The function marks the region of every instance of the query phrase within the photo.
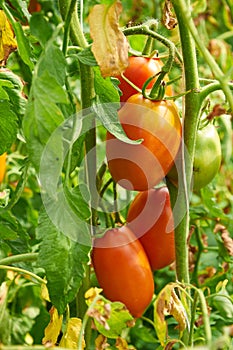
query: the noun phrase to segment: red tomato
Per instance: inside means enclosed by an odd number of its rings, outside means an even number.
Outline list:
[[[130,139],[134,140],[143,139],[142,143],[133,145],[121,141],[114,137],[111,133],[107,132],[106,153],[109,169],[113,179],[126,189],[133,190],[143,191],[153,187],[162,180],[171,168],[178,151],[181,140],[181,124],[179,114],[176,105],[171,101],[166,100],[160,101],[152,101],[143,97],[142,94],[137,94],[130,97],[127,102],[118,112],[119,118],[125,132]]]
[[[174,222],[170,201],[169,191],[166,186],[158,189],[151,189],[148,191],[140,192],[134,199],[129,208],[127,219],[129,228],[133,231],[135,235],[140,241],[145,251],[150,263],[152,270],[157,270],[169,265],[175,260]]]
[[[111,301],[119,301],[125,304],[128,309],[134,317],[140,317],[144,312],[151,302],[154,291],[154,283],[152,273],[148,259],[140,242],[136,238],[132,231],[126,226],[121,227],[108,230],[102,238],[95,239],[92,254],[92,260],[95,272],[100,286],[103,290],[104,295]]]
[[[6,161],[7,153],[2,153],[4,154],[0,155],[0,184],[3,180],[5,175],[6,169]]]
[[[141,89],[146,81],[148,79],[156,74],[160,72],[163,65],[162,61],[158,58],[148,58],[144,57],[130,56],[129,59],[129,64],[124,73],[125,77],[129,80],[136,86]],[[122,76],[117,77],[120,81],[119,87],[123,94],[121,96],[119,101],[123,102],[127,101],[129,97],[137,93],[137,90],[132,87]],[[171,86],[167,86],[166,90],[166,94],[170,96],[172,95],[172,91]],[[148,85],[146,88],[151,89],[157,78],[156,76]]]
[[[41,11],[41,7],[40,2],[39,4],[37,0],[30,0],[28,8],[28,10],[30,13],[39,12]]]

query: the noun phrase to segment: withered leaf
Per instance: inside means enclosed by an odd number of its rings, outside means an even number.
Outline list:
[[[178,285],[174,283],[170,283],[163,288],[160,292],[155,302],[154,307],[154,320],[156,332],[160,342],[162,346],[164,346],[167,338],[167,326],[165,318],[165,315],[169,315],[173,316],[178,323],[180,333],[182,333],[186,327],[187,317],[185,309],[182,303],[176,294],[175,289]]]
[[[43,339],[42,340],[42,344],[48,346],[54,346],[56,343],[61,330],[62,324],[62,319],[63,319],[62,315],[59,315],[57,310],[54,306],[50,309],[49,314],[50,312],[50,321],[46,328],[44,333],[45,335]]]
[[[170,0],[166,0],[164,5],[163,12],[163,17],[162,19],[163,23],[167,29],[172,30],[170,29],[174,29],[177,24],[177,20],[172,11],[172,2]]]
[[[89,16],[90,33],[93,40],[92,51],[100,68],[103,77],[112,76],[118,76],[125,70],[128,65],[128,52],[129,46],[126,38],[119,28],[118,22],[120,14],[122,11],[122,6],[119,1],[115,1],[112,5],[102,4],[95,5],[92,9]]]
[[[5,65],[6,65],[7,60],[11,52],[15,51],[17,48],[17,42],[16,42],[14,33],[8,20],[3,10],[0,10],[0,65],[4,66]]]
[[[78,347],[78,343],[82,325],[82,323],[81,319],[77,318],[74,317],[69,319],[67,324],[66,329],[63,335],[59,345],[61,347],[69,349],[77,349]],[[85,349],[85,341],[83,335],[82,338],[82,349]]]
[[[229,233],[225,226],[220,224],[218,224],[215,226],[214,233],[218,233],[219,232],[221,233],[221,237],[224,245],[228,252],[230,256],[233,256],[233,239],[231,238]]]

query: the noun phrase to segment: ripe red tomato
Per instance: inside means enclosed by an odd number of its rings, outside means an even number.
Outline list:
[[[129,56],[129,64],[124,73],[125,77],[129,80],[136,86],[141,89],[146,81],[148,79],[161,71],[163,64],[160,58],[155,57],[151,58],[135,56]],[[137,90],[132,87],[122,76],[117,77],[120,81],[119,87],[122,92],[120,99],[121,103],[127,101],[129,97],[137,93]],[[170,96],[172,95],[172,89],[169,84],[166,89],[166,94]],[[157,78],[156,76],[148,85],[146,88],[151,89]]]
[[[114,137],[111,133],[107,132],[106,153],[109,169],[113,179],[126,189],[133,190],[143,191],[153,187],[161,181],[171,168],[178,151],[181,140],[181,124],[179,114],[176,106],[173,101],[166,100],[158,101],[152,101],[143,97],[142,94],[135,94],[129,98],[127,102],[118,112],[119,118],[125,132],[130,139],[134,140],[143,139],[142,143],[133,145],[121,141]]]
[[[100,286],[103,290],[104,295],[111,301],[119,301],[125,304],[128,309],[134,317],[141,317],[144,312],[151,302],[154,291],[154,284],[153,277],[149,262],[141,243],[138,241],[133,233],[126,225],[122,227],[108,230],[102,238],[95,239],[92,254],[92,260],[95,272]]]
[[[1,184],[3,180],[5,175],[6,169],[6,161],[7,153],[2,153],[4,154],[0,155],[0,182]]]
[[[162,187],[158,189],[151,189],[148,191],[138,193],[131,204],[128,211],[127,220],[129,228],[133,231],[135,235],[140,241],[145,251],[150,263],[152,270],[157,270],[169,265],[175,260],[174,222],[170,201],[169,191],[168,191],[167,187]]]
[[[40,2],[39,4],[37,0],[30,0],[28,8],[29,13],[39,12],[41,11],[41,7]]]

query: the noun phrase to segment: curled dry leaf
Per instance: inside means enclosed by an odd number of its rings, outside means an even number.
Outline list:
[[[122,11],[122,6],[119,1],[115,1],[112,5],[102,4],[95,5],[92,9],[89,16],[90,33],[93,40],[92,51],[100,68],[103,77],[112,76],[118,76],[125,70],[128,65],[128,52],[129,46],[126,38],[119,28],[118,22],[120,14]]]
[[[1,37],[0,44],[0,65],[4,66],[5,65],[6,65],[7,60],[11,52],[15,51],[17,48],[17,42],[16,42],[14,33],[8,20],[3,10],[0,10],[0,39]]]
[[[233,239],[231,238],[229,233],[225,226],[220,224],[218,224],[215,226],[214,233],[218,233],[219,232],[221,233],[221,237],[223,241],[223,243],[228,252],[230,256],[233,256]]]
[[[107,338],[101,334],[99,334],[97,338],[95,340],[95,350],[103,350],[109,348],[110,345],[107,342]]]
[[[186,327],[187,317],[185,309],[183,305],[180,300],[176,294],[175,289],[179,285],[172,283],[167,285],[162,289],[157,298],[154,305],[154,315],[156,332],[160,342],[163,347],[166,341],[167,335],[167,325],[165,319],[165,315],[169,315],[173,316],[178,323],[180,333],[182,333]]]
[[[167,29],[171,30],[175,28],[177,24],[177,20],[172,11],[172,2],[170,0],[166,0],[164,5],[163,12],[163,19],[162,17],[163,23]]]
[[[209,113],[207,117],[207,119],[211,121],[212,120],[217,116],[218,116],[222,115],[226,113],[226,109],[221,106],[220,104],[216,104],[213,108],[212,112]]]

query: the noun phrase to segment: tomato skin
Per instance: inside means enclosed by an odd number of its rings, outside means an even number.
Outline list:
[[[146,81],[148,79],[161,71],[163,64],[160,59],[155,57],[151,58],[136,56],[129,56],[129,64],[124,72],[124,76],[129,80],[136,86],[141,89]],[[129,97],[139,92],[131,86],[123,77],[119,76],[118,78],[120,82],[119,87],[122,92],[120,99],[121,102],[126,102]],[[150,90],[157,79],[156,77],[148,84],[147,88]],[[172,95],[172,91],[171,86],[167,86],[166,90],[166,94],[170,96]]]
[[[6,152],[1,155],[0,156],[0,182],[1,184],[3,180],[5,175],[6,169],[6,162],[7,154]]]
[[[123,142],[117,139],[107,131],[106,153],[109,170],[114,180],[123,187],[129,190],[134,190],[143,191],[153,187],[161,181],[171,168],[178,151],[181,140],[181,124],[177,108],[173,101],[166,100],[158,101],[153,101],[146,99],[140,94],[135,94],[129,98],[127,102],[118,112],[119,119],[125,132],[130,139],[136,140],[141,139],[143,140],[141,144],[133,145]]]
[[[41,11],[41,4],[37,2],[39,1],[35,0],[30,0],[28,8],[29,13],[41,12],[39,11]]]
[[[219,136],[217,130],[213,124],[209,124],[202,129],[198,130],[196,139],[196,143],[194,159],[193,170],[193,189],[198,190],[204,187],[213,180],[219,169],[221,164],[221,144]]]
[[[150,189],[150,190],[138,193],[129,207],[127,218],[128,226],[135,234],[140,241],[145,251],[151,266],[152,270],[157,270],[165,267],[171,264],[175,259],[174,221],[170,201],[169,191],[168,191],[167,187],[162,187],[158,189]]]
[[[194,156],[193,169],[193,173],[192,182],[191,186],[193,190],[197,191],[209,184],[213,179],[216,175],[220,167],[221,163],[222,156],[221,149],[221,143],[220,138],[216,129],[213,124],[208,124],[207,126],[197,131],[196,140],[196,144]],[[167,176],[172,182],[176,187],[178,183],[178,178],[177,169],[174,165]]]
[[[149,305],[152,299],[154,291],[154,283],[152,273],[148,259],[141,244],[136,238],[132,231],[127,226],[123,226],[120,228],[109,229],[102,238],[95,239],[92,254],[92,260],[97,279],[100,286],[103,290],[104,295],[111,301],[119,301],[125,304],[131,314],[135,317],[141,317],[145,310]]]

